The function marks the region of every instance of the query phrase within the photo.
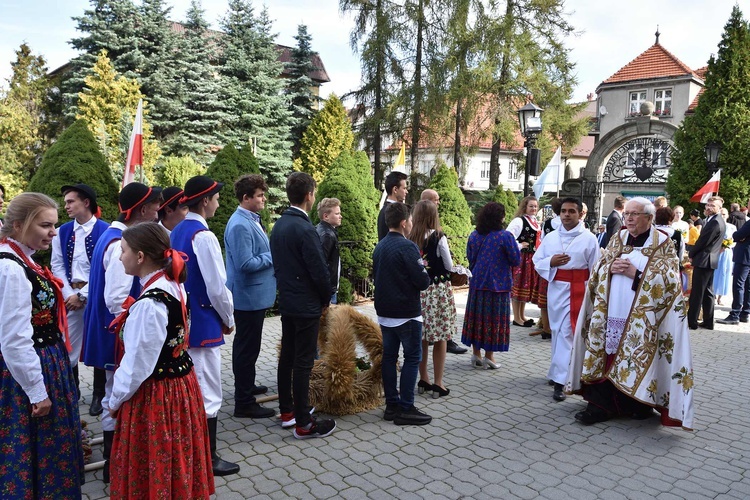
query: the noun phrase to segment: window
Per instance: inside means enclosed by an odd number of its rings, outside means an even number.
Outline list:
[[[660,89],[655,91],[654,98],[655,109],[654,110],[654,114],[658,116],[663,115],[669,116],[671,114],[672,89]]]
[[[518,180],[519,176],[518,169],[518,160],[514,159],[509,160],[509,165],[508,176],[509,180]]]
[[[481,165],[481,169],[480,178],[483,179],[489,179],[490,173],[490,162],[488,161],[483,161]]]
[[[646,90],[642,91],[630,92],[629,103],[629,116],[637,116],[640,112],[640,108],[642,103],[646,101]]]

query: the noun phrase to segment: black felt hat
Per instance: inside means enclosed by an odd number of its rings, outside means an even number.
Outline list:
[[[211,196],[219,192],[223,188],[224,183],[214,181],[214,180],[206,176],[194,176],[186,182],[183,196],[179,200],[180,205],[192,206],[197,204],[201,200],[206,197]]]
[[[184,192],[182,188],[176,187],[168,187],[163,190],[162,193],[163,202],[159,208],[159,210],[163,210],[165,207],[169,207],[171,209],[175,209],[179,203],[179,199],[183,196]]]
[[[162,188],[158,187],[150,187],[140,183],[133,182],[126,185],[119,194],[119,200],[118,204],[122,219],[126,221],[130,219],[133,210],[141,206],[146,203],[152,202],[158,200],[161,196]]]
[[[92,213],[98,216],[101,214],[97,203],[97,196],[95,191],[89,186],[82,183],[74,185],[66,185],[61,187],[61,193],[63,196],[70,191],[76,191],[80,197],[90,200],[90,208]]]

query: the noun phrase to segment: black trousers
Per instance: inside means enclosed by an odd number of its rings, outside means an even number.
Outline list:
[[[101,398],[103,398],[105,394],[106,376],[106,370],[98,368],[94,368],[93,387],[92,395],[97,395]]]
[[[246,408],[256,402],[256,397],[252,394],[256,381],[256,363],[260,353],[265,309],[256,311],[248,311],[234,310],[234,316],[236,328],[232,351],[232,367],[235,380],[235,407],[240,409]]]
[[[714,323],[714,301],[713,282],[714,270],[709,268],[695,267],[693,272],[692,287],[689,299],[688,324],[691,327],[697,327],[699,314],[702,306],[703,312],[703,323],[709,327],[713,327]]]
[[[651,407],[626,395],[618,390],[611,381],[607,380],[600,383],[583,385],[583,396],[586,401],[598,409],[605,412],[610,416],[629,416],[641,414],[650,411]]]
[[[305,426],[310,423],[309,404],[309,385],[310,375],[315,359],[320,317],[308,318],[281,316],[282,327],[281,351],[278,365],[277,378],[279,398],[279,409],[281,413],[294,412],[297,426]]]

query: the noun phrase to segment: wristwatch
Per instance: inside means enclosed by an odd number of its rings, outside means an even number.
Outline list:
[[[82,294],[81,292],[77,292],[77,296],[80,301],[84,303],[87,301],[87,297]]]

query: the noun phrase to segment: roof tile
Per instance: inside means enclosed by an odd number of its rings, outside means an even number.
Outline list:
[[[695,72],[677,58],[658,43],[654,43],[651,47],[631,61],[602,83],[606,84],[665,77],[674,77],[690,75],[697,76]]]

